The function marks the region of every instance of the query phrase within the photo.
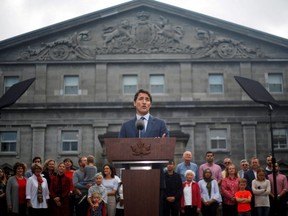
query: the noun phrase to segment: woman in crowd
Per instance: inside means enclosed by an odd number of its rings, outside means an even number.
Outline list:
[[[116,212],[116,197],[115,197],[118,186],[118,182],[116,178],[115,180],[113,169],[111,165],[107,164],[106,163],[103,167],[102,173],[103,175],[103,179],[102,183],[103,185],[107,190],[107,194],[108,198],[107,203],[107,210],[108,216],[115,216]]]
[[[263,168],[259,168],[257,171],[257,178],[252,181],[252,191],[254,195],[255,204],[255,208],[257,212],[258,216],[268,216],[269,214],[270,206],[269,195],[271,191],[270,181],[267,178],[266,180],[265,171]]]
[[[196,216],[200,213],[201,209],[201,199],[200,188],[197,182],[193,181],[195,175],[194,171],[190,170],[185,171],[185,176],[186,180],[183,184],[183,193],[181,199],[181,213],[186,216]]]
[[[236,216],[238,215],[236,198],[235,197],[235,193],[238,191],[239,187],[239,181],[238,172],[236,166],[233,164],[232,164],[228,166],[228,172],[226,173],[226,177],[223,179],[221,184],[223,200],[223,216]]]
[[[58,166],[58,170],[57,175],[53,178],[51,179],[50,190],[50,195],[51,205],[49,206],[50,210],[50,215],[53,216],[69,216],[69,197],[71,186],[71,181],[68,177],[64,175],[65,167],[64,163],[62,161]]]
[[[26,192],[27,206],[31,208],[30,211],[31,216],[47,216],[49,215],[48,210],[47,200],[49,199],[49,191],[47,181],[41,174],[42,172],[42,167],[40,164],[34,163],[31,168],[33,174],[27,181]]]
[[[4,169],[0,168],[0,215],[2,216],[6,216],[7,214],[7,207],[6,192],[7,180],[6,176],[5,171]]]
[[[16,162],[13,167],[13,170],[15,175],[9,178],[7,184],[6,193],[8,212],[9,212],[13,215],[25,216],[26,214],[27,207],[25,194],[26,184],[26,180],[24,176],[26,168],[25,164],[20,162]]]
[[[48,189],[50,186],[51,178],[52,178],[57,175],[56,170],[56,161],[52,159],[49,159],[45,161],[43,166],[43,170],[42,175],[43,173],[44,178],[46,178],[48,185]]]
[[[69,158],[65,158],[63,161],[65,166],[65,169],[64,174],[69,178],[71,182],[70,186],[69,203],[69,216],[73,216],[74,212],[75,195],[74,193],[73,178],[74,170],[72,169],[73,165],[73,161]]]
[[[212,178],[212,174],[211,170],[208,168],[203,171],[203,179],[198,182],[199,186],[200,186],[200,190],[202,202],[202,206],[201,211],[203,216],[216,216],[219,204],[222,200],[217,181],[216,180]]]

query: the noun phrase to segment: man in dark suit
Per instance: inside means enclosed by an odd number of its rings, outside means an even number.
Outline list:
[[[139,138],[137,137],[146,138],[162,138],[169,137],[169,133],[164,121],[158,118],[154,117],[149,113],[152,103],[152,97],[150,93],[145,90],[141,89],[136,92],[134,99],[134,106],[136,110],[136,115],[133,119],[129,120],[122,125],[119,135],[119,138]],[[164,174],[162,170],[164,166],[161,164],[153,164],[152,169],[161,169],[160,176],[160,206],[159,211],[160,209],[159,215],[162,216],[163,214],[163,191],[166,187],[165,183]],[[143,120],[144,125],[140,132],[137,128],[137,124],[135,123],[139,120]]]
[[[257,174],[257,171],[260,167],[259,159],[255,157],[252,157],[251,162],[251,167],[248,171],[244,173],[244,177],[247,181],[247,189],[251,192],[253,196],[252,195],[251,206],[252,210],[251,212],[251,216],[257,216],[257,211],[256,213],[255,207],[254,196],[252,190],[252,181],[256,178]]]
[[[152,137],[152,138],[159,137],[167,137],[169,136],[168,131],[166,125],[164,121],[151,115],[150,115],[149,111],[151,107],[152,103],[152,97],[151,95],[148,91],[141,89],[135,94],[134,99],[134,106],[136,110],[136,117],[124,123],[121,128],[119,135],[119,138],[135,138],[139,137],[139,132],[136,127],[135,124],[137,120],[142,119],[144,122],[144,128],[141,132],[140,136],[145,138]]]

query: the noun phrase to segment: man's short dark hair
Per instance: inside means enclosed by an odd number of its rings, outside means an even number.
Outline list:
[[[137,99],[139,94],[142,93],[147,94],[149,98],[151,103],[152,103],[152,97],[149,91],[141,89],[139,89],[135,94],[134,98],[134,102],[136,102]]]
[[[207,157],[207,154],[212,154],[214,157],[214,152],[210,151],[207,151],[206,154]]]
[[[32,163],[34,163],[36,162],[34,161],[39,159],[41,164],[41,161],[42,163],[41,157],[37,156],[32,159]]]

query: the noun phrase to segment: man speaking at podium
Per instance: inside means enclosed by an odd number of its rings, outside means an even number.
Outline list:
[[[119,138],[160,138],[168,137],[169,135],[166,125],[164,121],[158,118],[152,116],[149,112],[152,102],[152,97],[150,93],[145,90],[141,89],[137,91],[134,97],[134,106],[136,109],[136,117],[124,123],[121,128],[119,135]]]
[[[162,138],[169,137],[169,133],[164,121],[158,118],[152,116],[149,112],[152,102],[152,97],[150,93],[145,90],[141,89],[136,92],[134,99],[134,106],[136,110],[136,115],[134,119],[129,120],[122,125],[119,135],[119,138]],[[163,191],[165,187],[165,183],[163,169],[162,165],[158,164],[154,164],[152,169],[157,169],[161,170],[160,173],[160,197],[159,216],[163,216],[163,208],[162,210],[163,202]]]

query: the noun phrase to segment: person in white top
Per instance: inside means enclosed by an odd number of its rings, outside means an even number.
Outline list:
[[[216,180],[212,178],[212,174],[211,170],[208,168],[204,170],[203,175],[203,179],[198,182],[200,189],[201,196],[202,202],[202,206],[201,211],[203,216],[216,216],[217,214],[217,210],[220,202],[221,203],[222,202],[222,198],[220,192],[217,181]]]
[[[27,206],[31,208],[31,216],[40,216],[38,215],[44,216],[48,216],[48,208],[47,201],[50,197],[49,196],[49,191],[47,181],[41,174],[42,170],[42,165],[38,163],[34,163],[31,168],[33,175],[27,180],[26,191]]]

